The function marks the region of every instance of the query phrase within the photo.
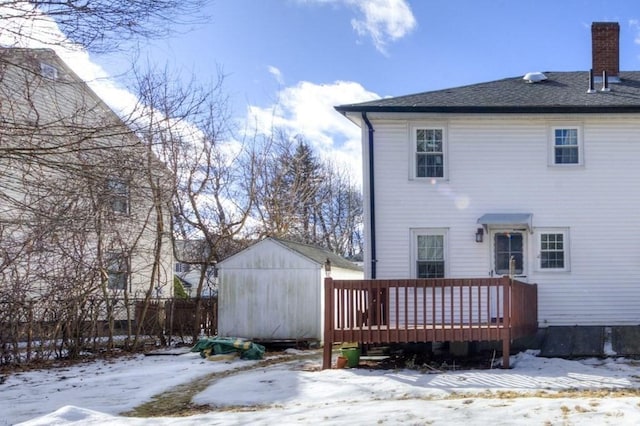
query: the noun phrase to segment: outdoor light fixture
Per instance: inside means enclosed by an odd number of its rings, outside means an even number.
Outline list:
[[[477,228],[477,230],[475,236],[475,240],[478,244],[479,243],[483,242],[483,236],[484,232],[483,228]]]
[[[327,259],[324,266],[325,266],[325,273],[326,277],[330,277],[331,275],[331,263],[329,259],[327,257]]]

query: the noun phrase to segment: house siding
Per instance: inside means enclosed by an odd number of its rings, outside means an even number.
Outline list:
[[[629,325],[640,323],[640,243],[638,237],[640,200],[635,196],[640,179],[635,166],[640,162],[640,116],[630,114],[625,116],[576,115],[559,118],[553,115],[451,116],[417,115],[410,120],[370,118],[375,129],[374,154],[375,163],[377,278],[410,278],[412,269],[411,229],[439,228],[447,230],[447,274],[452,277],[486,277],[492,269],[489,236],[485,233],[483,244],[474,241],[478,218],[486,213],[533,213],[533,232],[526,235],[527,261],[526,280],[539,284],[539,326],[564,325]],[[430,123],[446,125],[448,180],[410,180],[411,156],[410,126]],[[536,270],[537,239],[541,228],[561,228],[569,231],[570,271],[554,272]],[[580,166],[549,166],[549,142],[550,128],[557,125],[579,125],[582,131],[584,164]],[[369,210],[366,205],[365,237],[370,239]],[[370,278],[371,266],[369,260],[365,264],[365,275]],[[363,141],[365,157],[367,140],[363,132]],[[368,190],[368,175],[366,171],[364,186]],[[365,253],[365,259],[370,260],[370,253]]]
[[[37,227],[32,210],[22,207],[39,198],[55,206],[59,200],[66,201],[67,196],[78,197],[77,206],[84,216],[70,222],[63,239],[79,238],[74,243],[75,255],[86,260],[75,266],[88,275],[81,281],[88,286],[82,290],[91,293],[100,289],[92,280],[98,281],[89,269],[103,267],[94,263],[100,242],[103,252],[117,252],[129,255],[128,297],[143,297],[147,294],[169,298],[173,293],[173,256],[170,236],[157,228],[162,222],[162,231],[170,230],[171,177],[156,159],[149,160],[149,154],[141,142],[107,105],[51,51],[44,49],[0,49],[0,111],[6,123],[2,136],[3,148],[18,147],[38,153],[50,150],[48,154],[35,154],[45,161],[25,161],[26,156],[0,156],[0,178],[3,182],[1,193],[3,199],[0,214],[0,226],[18,242]],[[128,214],[90,210],[90,206],[98,197],[85,186],[89,182],[98,186],[99,179],[108,175],[129,181]],[[55,258],[49,259],[43,253],[41,258],[17,258],[15,276],[30,284],[24,292],[30,297],[41,297],[54,287],[49,279],[27,275],[36,261],[44,263],[40,267],[48,272],[54,270]],[[38,72],[40,60],[57,68],[57,78],[53,80],[42,78]],[[162,188],[162,200],[155,200],[149,186],[149,177],[154,177]],[[85,168],[91,168],[90,179],[71,168],[79,164],[81,156]],[[162,238],[156,270],[153,274],[156,245]],[[156,201],[161,203],[161,221],[157,220]],[[87,226],[80,232],[74,230],[81,222]],[[51,242],[53,233],[45,233],[47,242]],[[124,297],[120,292],[112,291],[113,296]],[[127,315],[118,313],[116,319],[124,319]],[[55,164],[67,164],[69,168],[59,167]],[[96,221],[101,223],[98,236]],[[59,249],[54,255],[64,257]],[[127,176],[117,175],[126,172]]]

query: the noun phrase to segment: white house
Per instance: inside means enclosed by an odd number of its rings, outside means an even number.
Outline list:
[[[323,280],[327,274],[339,279],[363,279],[362,268],[329,251],[312,246],[276,238],[267,238],[218,263],[219,274],[218,313],[218,335],[242,337],[264,341],[321,341],[323,336],[324,292]]]
[[[640,182],[640,71],[619,72],[619,24],[600,21],[592,25],[592,71],[544,71],[472,85],[335,107],[362,129],[365,205],[365,278],[459,278],[498,276],[509,273],[509,259],[515,259],[515,274],[519,280],[538,284],[538,323],[540,327],[583,325],[636,325],[640,323],[640,199],[636,196]]]
[[[152,296],[168,297],[172,295],[173,261],[170,236],[170,175],[149,149],[123,122],[52,50],[2,48],[0,52],[0,110],[2,121],[0,136],[0,289],[10,288],[15,298],[32,297],[42,300],[57,301],[73,298],[80,304],[97,299]]]

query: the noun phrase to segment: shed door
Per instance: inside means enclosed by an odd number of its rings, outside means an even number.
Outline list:
[[[526,234],[522,231],[513,230],[505,231],[497,230],[492,232],[492,275],[497,275],[501,276],[510,274],[510,260],[514,258],[515,264],[514,276],[526,277]]]

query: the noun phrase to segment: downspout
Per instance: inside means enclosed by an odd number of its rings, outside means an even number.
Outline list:
[[[370,235],[371,243],[370,241],[371,255],[371,279],[376,279],[376,265],[377,261],[376,244],[375,198],[374,171],[374,129],[365,112],[362,112],[362,118],[368,129],[368,143],[369,177],[369,193],[370,225]]]

